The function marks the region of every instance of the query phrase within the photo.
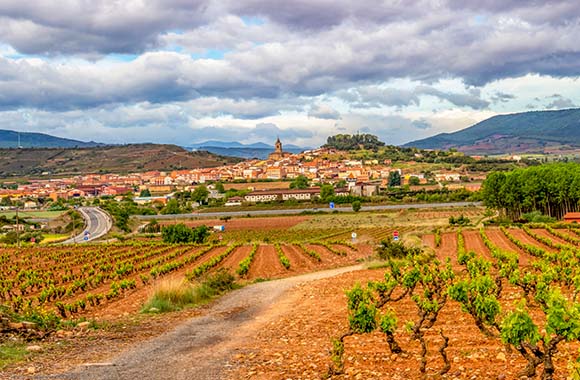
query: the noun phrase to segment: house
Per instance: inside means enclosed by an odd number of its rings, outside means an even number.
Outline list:
[[[564,222],[569,223],[580,223],[580,212],[569,212],[564,215]]]
[[[36,202],[28,200],[30,201],[24,201],[24,208],[26,209],[30,209],[37,208],[38,206]]]
[[[284,201],[292,199],[299,200],[310,200],[314,197],[320,195],[320,188],[316,187],[317,188],[299,189],[280,190],[276,190],[256,191],[245,195],[244,200],[247,202],[254,202],[252,203],[264,202],[282,200]]]

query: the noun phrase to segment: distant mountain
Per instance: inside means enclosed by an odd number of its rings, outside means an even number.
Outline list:
[[[204,150],[214,154],[225,156],[242,158],[247,159],[257,158],[258,159],[266,159],[270,153],[274,152],[274,146],[261,142],[250,144],[242,144],[238,142],[206,141],[207,142],[198,143],[190,145],[186,148],[193,150]],[[302,148],[292,144],[283,145],[283,150],[292,153],[299,153],[310,148]]]
[[[42,148],[0,149],[0,178],[16,176],[71,175],[93,173],[117,173],[140,172],[153,170],[166,171],[207,167],[213,167],[237,163],[240,159],[220,156],[204,151],[191,152],[175,145],[149,144],[131,144],[127,145],[113,145],[85,148]]]
[[[556,151],[580,148],[580,109],[567,109],[555,111],[538,111],[494,116],[465,129],[452,133],[444,133],[428,138],[411,142],[404,145],[406,147],[415,147],[423,149],[445,149],[454,148],[470,154],[494,154]]]
[[[93,147],[103,145],[95,142],[86,142],[70,139],[57,137],[42,133],[20,132],[9,130],[0,130],[0,148],[18,148],[19,146],[23,148],[58,148]],[[20,138],[20,145],[19,142],[19,136]]]

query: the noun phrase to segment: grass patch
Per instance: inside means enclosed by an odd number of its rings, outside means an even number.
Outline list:
[[[29,353],[26,350],[26,345],[22,343],[10,342],[6,342],[1,344],[0,345],[0,370],[4,369],[8,365],[23,361]]]
[[[19,210],[19,218],[40,218],[53,219],[58,217],[67,211],[66,210],[62,211],[27,211]],[[16,213],[15,211],[1,211],[0,215],[6,216],[7,218],[11,218],[15,217]]]
[[[44,238],[41,242],[41,244],[48,244],[63,241],[69,238],[70,238],[70,234],[43,234]]]
[[[190,283],[182,279],[177,279],[161,281],[154,287],[152,295],[142,308],[142,312],[150,312],[160,313],[181,310],[185,308],[192,307],[205,303],[213,298],[238,287],[234,280],[233,275],[223,269],[213,274],[207,276],[203,281],[196,285]]]

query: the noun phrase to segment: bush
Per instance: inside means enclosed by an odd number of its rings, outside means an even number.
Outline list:
[[[152,309],[156,309],[160,312],[166,312],[179,310],[189,305],[193,305],[198,302],[198,298],[196,294],[194,286],[191,285],[183,280],[167,280],[159,283],[155,286],[153,295],[148,302],[144,305],[143,310],[148,311]]]
[[[542,214],[540,211],[534,211],[532,212],[526,213],[522,215],[523,222],[524,221],[530,223],[552,223],[556,221],[556,219],[547,215]]]
[[[354,212],[356,212],[360,211],[360,210],[362,206],[361,207],[361,202],[357,200],[357,201],[352,202],[352,208]]]
[[[395,242],[390,238],[388,239],[382,240],[380,245],[376,248],[376,252],[379,257],[384,260],[394,258],[404,258],[408,256],[415,256],[421,254],[421,249],[417,247],[407,247],[401,242]]]
[[[452,225],[465,226],[470,224],[471,220],[462,214],[458,217],[452,217],[454,216],[449,217],[449,225]]]
[[[163,242],[172,244],[179,243],[193,243],[200,244],[205,242],[210,233],[208,227],[204,225],[193,228],[188,227],[182,223],[179,224],[166,226],[161,229]]]
[[[179,310],[188,307],[193,307],[227,291],[234,289],[236,286],[233,275],[223,269],[209,276],[199,285],[195,286],[183,280],[166,280],[159,283],[155,286],[153,294],[141,310],[144,312],[150,312],[152,308],[158,312],[169,312]]]

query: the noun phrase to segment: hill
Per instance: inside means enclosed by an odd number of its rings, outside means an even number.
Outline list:
[[[0,148],[18,148],[19,146],[23,148],[60,148],[91,147],[100,146],[104,144],[93,142],[86,142],[70,139],[57,137],[42,133],[20,132],[9,130],[0,130]]]
[[[140,171],[190,169],[202,167],[212,167],[239,162],[240,160],[229,157],[218,156],[205,151],[191,152],[174,145],[144,144],[133,144],[129,145],[105,146],[90,148],[48,148],[0,149],[0,177],[52,175],[65,175],[89,173],[123,173]]]
[[[404,145],[406,147],[415,147],[423,149],[445,149],[454,148],[470,154],[495,154],[533,152],[542,153],[552,151],[576,149],[580,147],[580,108],[554,111],[537,111],[495,116],[478,123],[468,128],[452,133],[444,133],[428,138],[411,142]]]

